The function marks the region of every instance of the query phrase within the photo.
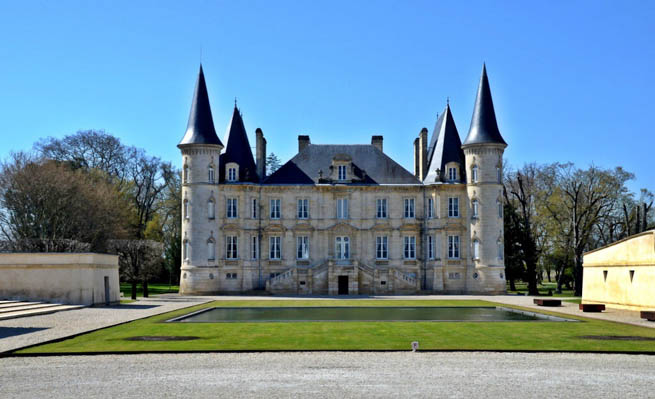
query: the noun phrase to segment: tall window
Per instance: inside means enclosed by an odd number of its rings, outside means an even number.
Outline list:
[[[208,256],[208,260],[211,261],[215,260],[215,244],[213,240],[209,240],[207,244]]]
[[[376,259],[388,259],[388,237],[386,236],[380,236],[376,237]]]
[[[208,202],[208,218],[211,219],[215,219],[215,206],[214,201],[210,199]]]
[[[387,218],[387,201],[386,197],[381,199],[377,199],[376,202],[376,217],[379,218]]]
[[[297,259],[309,259],[309,238],[306,236],[301,236],[297,237]]]
[[[183,176],[183,181],[184,183],[188,183],[189,181],[189,170],[188,166],[185,165],[184,167]]]
[[[478,200],[473,200],[471,204],[472,212],[471,218],[478,218],[479,216],[479,204]]]
[[[502,171],[501,167],[497,167],[496,169],[497,175],[497,181],[498,183],[502,183]]]
[[[471,180],[473,183],[477,183],[478,181],[478,166],[476,165],[474,165],[471,170]]]
[[[237,238],[237,236],[226,236],[226,258],[229,259],[237,259],[238,255]]]
[[[497,245],[498,259],[501,260],[502,260],[504,256],[503,245],[502,241],[498,241]]]
[[[432,235],[428,235],[427,238],[428,259],[434,259],[434,238]]]
[[[480,244],[478,240],[474,240],[473,243],[473,259],[479,259],[480,257]]]
[[[270,218],[273,219],[280,219],[280,199],[271,199],[270,202]]]
[[[349,252],[350,246],[349,237],[345,236],[337,236],[336,239],[336,246],[335,250],[337,259],[349,259]]]
[[[297,218],[300,219],[308,219],[309,209],[309,200],[307,199],[298,199],[297,204]]]
[[[237,179],[236,172],[236,168],[228,168],[228,181],[233,182],[235,182]]]
[[[459,217],[459,204],[458,197],[449,197],[448,200],[448,216],[451,217]]]
[[[434,199],[432,198],[428,198],[426,212],[427,218],[432,219],[434,216]]]
[[[185,219],[189,219],[190,218],[189,211],[189,207],[188,200],[184,200],[184,204],[183,211],[184,217]]]
[[[346,198],[341,198],[337,199],[337,218],[340,219],[347,219],[348,217],[348,199]]]
[[[451,181],[456,181],[457,179],[457,168],[453,167],[449,167],[448,170],[448,179]]]
[[[188,240],[186,240],[184,241],[183,252],[183,258],[186,260],[188,260],[190,255],[190,245]]]
[[[281,237],[277,236],[274,236],[269,238],[269,253],[270,259],[277,260],[281,259]]]
[[[404,239],[404,258],[407,259],[415,259],[416,257],[416,237],[414,236],[405,236]]]
[[[415,217],[415,213],[414,200],[413,198],[405,198],[404,201],[404,217],[407,218],[413,218]]]
[[[251,258],[254,260],[259,258],[259,241],[258,236],[252,236],[251,239]]]
[[[460,255],[459,245],[460,243],[460,237],[455,235],[456,236],[448,236],[448,258],[451,259],[459,259]]]
[[[258,203],[256,198],[252,198],[251,201],[251,216],[253,219],[257,219],[258,217]]]
[[[498,200],[497,203],[498,213],[498,217],[501,218],[503,217],[503,205],[502,201]]]
[[[238,216],[237,202],[237,198],[228,198],[227,201],[227,218],[237,218]]]
[[[347,168],[346,165],[338,165],[338,180],[346,180],[347,176],[346,177],[346,172]]]
[[[208,169],[208,179],[209,183],[214,183],[214,168],[210,166]]]

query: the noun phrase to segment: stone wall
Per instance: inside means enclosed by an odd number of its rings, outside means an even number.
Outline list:
[[[89,253],[78,254],[58,253],[12,253],[8,254],[0,254],[0,299],[13,299],[89,305],[98,304],[106,304],[106,294],[110,303],[118,303],[120,299],[120,293],[118,265],[118,256],[112,255]]]

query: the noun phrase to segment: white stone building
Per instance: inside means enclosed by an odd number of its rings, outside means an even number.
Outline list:
[[[266,143],[261,129],[256,129],[256,158],[252,153],[244,124],[236,106],[228,129],[225,147],[215,132],[203,71],[201,66],[187,129],[179,146],[183,159],[183,237],[180,294],[238,293],[262,289],[275,293],[318,295],[324,294],[503,293],[506,285],[503,255],[503,222],[501,192],[502,155],[506,145],[498,129],[486,71],[483,67],[469,133],[462,145],[448,104],[438,119],[430,141],[425,127],[414,141],[414,173],[409,172],[384,153],[382,136],[373,136],[369,145],[312,145],[309,136],[298,136],[298,154],[269,176],[265,175]]]

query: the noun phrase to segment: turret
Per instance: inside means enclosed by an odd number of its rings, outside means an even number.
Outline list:
[[[223,146],[215,131],[203,70],[200,66],[187,127],[184,137],[178,145],[181,151],[183,159],[182,204],[182,262],[180,284],[180,294],[200,294],[218,291],[218,282],[217,245],[219,241],[217,215],[218,186],[219,156]]]
[[[468,292],[503,293],[506,289],[503,242],[502,187],[502,161],[504,149],[508,146],[499,132],[486,70],[484,65],[479,85],[469,132],[462,146],[465,155],[467,182],[467,193],[469,202],[470,228],[470,254],[467,271],[467,288]]]

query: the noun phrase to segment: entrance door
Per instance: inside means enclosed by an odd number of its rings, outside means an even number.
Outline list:
[[[338,295],[348,295],[348,276],[338,276]]]

